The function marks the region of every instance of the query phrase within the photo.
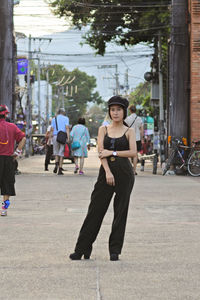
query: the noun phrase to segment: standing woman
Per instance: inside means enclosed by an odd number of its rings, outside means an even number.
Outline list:
[[[73,142],[79,142],[80,146],[79,148],[73,151],[73,153],[75,164],[75,168],[74,173],[76,174],[78,171],[79,169],[79,175],[83,175],[84,174],[83,170],[84,162],[84,157],[85,159],[88,155],[88,153],[87,149],[89,149],[90,137],[88,129],[85,125],[85,118],[79,118],[78,123],[79,124],[75,125],[70,133],[70,136]],[[78,158],[80,158],[80,165],[78,165]]]
[[[105,214],[108,208],[113,195],[115,192],[114,203],[114,219],[112,225],[112,229],[109,240],[109,246],[110,260],[114,261],[118,260],[123,244],[128,211],[130,195],[134,184],[134,173],[129,158],[137,155],[135,134],[133,129],[127,127],[123,121],[127,117],[128,100],[119,96],[115,96],[109,99],[108,104],[109,114],[112,121],[110,125],[99,127],[98,142],[99,157],[101,161],[101,165],[98,178],[91,196],[91,200],[86,218],[85,219],[79,234],[74,253],[70,254],[70,258],[73,260],[80,260],[83,255],[85,259],[89,259],[92,251],[92,245],[96,239],[97,235],[99,231]]]

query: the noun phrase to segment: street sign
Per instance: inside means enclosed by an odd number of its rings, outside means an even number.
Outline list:
[[[17,64],[18,74],[21,75],[25,75],[27,74],[28,64],[28,59],[24,58],[18,58],[17,60]]]

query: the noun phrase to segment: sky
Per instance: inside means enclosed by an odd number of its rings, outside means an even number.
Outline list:
[[[114,44],[109,44],[107,48],[107,52],[104,57],[94,55],[94,50],[89,45],[79,46],[82,40],[82,36],[86,30],[79,31],[72,28],[67,20],[58,18],[53,14],[47,4],[44,0],[21,0],[19,5],[15,6],[14,11],[14,21],[15,31],[23,33],[27,36],[51,38],[51,42],[46,40],[38,41],[32,41],[31,50],[40,51],[41,62],[45,64],[62,64],[70,71],[77,67],[88,74],[96,77],[97,81],[97,90],[105,100],[112,96],[115,85],[114,75],[115,71],[115,67],[117,64],[119,75],[120,85],[124,84],[125,75],[128,69],[128,75],[130,90],[133,90],[139,83],[144,81],[144,73],[150,70],[151,55],[154,51],[146,46],[140,44],[130,48],[126,51],[123,47],[117,46]],[[28,48],[28,38],[17,39],[18,55],[27,54]],[[101,66],[112,65],[111,68]],[[74,56],[78,54],[80,56]]]
[[[20,0],[20,4],[14,7],[14,22],[16,31],[23,32],[27,36],[30,34],[34,36],[41,36],[51,34],[55,32],[62,32],[69,29],[69,25],[64,18],[61,19],[56,17],[51,11],[47,3],[43,0]]]

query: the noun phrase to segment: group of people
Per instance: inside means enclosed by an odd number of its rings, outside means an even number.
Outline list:
[[[120,96],[112,96],[108,102],[108,113],[112,122],[105,126],[100,126],[98,134],[98,152],[101,163],[98,178],[91,195],[91,199],[86,217],[81,228],[74,251],[69,256],[71,260],[79,260],[83,257],[88,260],[92,252],[92,248],[101,226],[104,217],[114,194],[114,215],[111,232],[109,239],[109,252],[111,261],[117,261],[122,250],[128,213],[129,202],[135,179],[135,170],[131,164],[130,157],[134,162],[137,158],[137,148],[139,144],[139,137],[132,127],[136,120],[139,124],[139,119],[134,114],[127,118],[127,111],[129,104],[128,100]],[[3,197],[2,216],[6,214],[9,203],[7,201],[11,195],[15,195],[14,186],[13,160],[21,153],[25,140],[24,134],[14,124],[10,124],[5,121],[5,117],[9,110],[4,106],[0,106],[0,187]],[[85,126],[85,121],[83,118],[79,119],[78,125],[74,126],[71,132],[69,132],[69,121],[65,114],[64,110],[60,109],[56,117],[52,120],[50,132],[50,137],[53,143],[53,149],[56,159],[54,173],[62,175],[62,165],[64,149],[64,144],[60,144],[57,139],[58,132],[62,131],[67,133],[67,142],[71,137],[73,141],[79,141],[81,147],[74,151],[75,161],[75,172],[82,172],[83,160],[78,167],[78,157],[85,157],[87,153],[82,144],[89,141],[89,134],[88,130]],[[14,144],[15,140],[18,144],[17,148],[14,152]]]
[[[58,135],[60,131],[66,134],[66,142],[69,146],[69,143],[74,144],[72,143],[78,142],[78,147],[73,150],[73,155],[75,164],[75,168],[74,172],[75,174],[79,172],[79,176],[84,174],[83,168],[84,164],[84,160],[88,155],[87,149],[89,149],[90,137],[88,129],[85,125],[85,118],[78,118],[78,124],[74,126],[70,132],[69,119],[66,115],[64,108],[60,108],[57,113],[56,117],[53,118],[50,126],[48,127],[46,135],[46,148],[45,167],[45,171],[48,171],[48,165],[50,161],[52,154],[55,156],[55,166],[53,172],[58,175],[64,175],[62,165],[63,167],[63,159],[65,151],[65,143],[60,143],[58,140]]]

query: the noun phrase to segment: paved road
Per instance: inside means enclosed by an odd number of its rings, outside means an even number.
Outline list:
[[[73,250],[79,230],[86,213],[91,192],[96,179],[99,164],[95,150],[91,152],[85,168],[86,176],[73,175],[73,164],[64,164],[65,176],[57,176],[52,173],[53,164],[48,172],[43,171],[44,156],[37,156],[21,160],[19,164],[22,174],[16,177],[17,196],[13,199],[8,217],[0,217],[1,240],[0,245],[0,274],[1,281],[0,300],[59,300],[170,300],[200,300],[200,294],[200,197],[200,178],[152,175],[149,165],[143,174],[139,170],[131,200],[125,242],[122,254],[118,262],[109,262],[108,241],[113,214],[111,205],[105,218],[91,257],[90,261],[69,261],[68,256]]]

